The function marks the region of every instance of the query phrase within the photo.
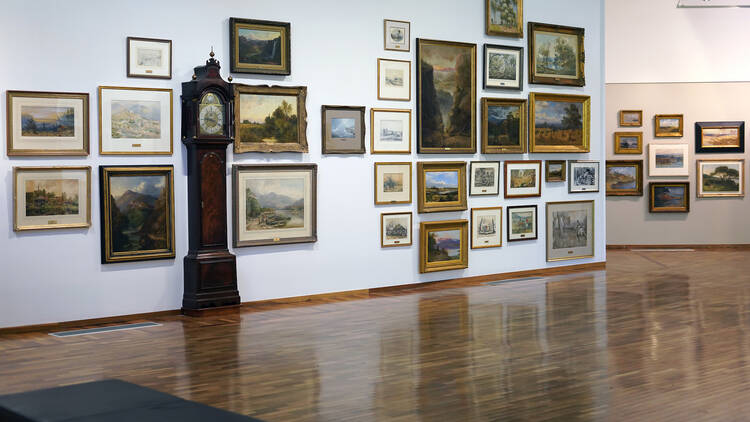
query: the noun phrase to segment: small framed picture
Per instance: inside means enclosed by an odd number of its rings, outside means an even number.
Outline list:
[[[347,106],[336,106],[325,105],[321,106],[322,124],[322,154],[365,154],[365,107]]]
[[[566,182],[567,166],[565,160],[547,160],[545,163],[545,182]]]
[[[683,137],[683,114],[659,114],[654,116],[654,137]]]
[[[411,109],[394,109],[372,108],[371,111],[370,140],[371,138],[370,151],[371,154],[411,154]]]
[[[594,257],[594,223],[595,213],[594,200],[583,201],[547,202],[546,207],[547,261],[558,261]]]
[[[411,101],[411,61],[397,60],[378,58],[378,100],[386,100]]]
[[[234,153],[257,152],[308,152],[307,133],[307,114],[306,107],[307,87],[301,86],[244,85],[234,82],[235,99],[234,118],[236,135],[234,145]]]
[[[643,196],[643,160],[607,160],[605,164],[606,180],[606,196]]]
[[[614,132],[614,154],[642,154],[643,150],[643,132]]]
[[[147,78],[172,79],[172,40],[148,38],[127,37],[127,77],[134,77]]]
[[[412,212],[406,212],[402,213],[381,213],[381,247],[400,247],[412,245]]]
[[[420,222],[420,273],[461,269],[468,268],[468,220],[448,220],[444,221]]]
[[[506,161],[504,166],[505,168],[505,187],[504,198],[510,198],[535,197],[541,196],[541,161],[537,160],[529,160],[527,161]]]
[[[650,198],[649,199],[649,212],[654,213],[685,213],[689,212],[690,195],[689,188],[689,182],[651,182],[649,185]]]
[[[591,113],[590,109],[591,101],[589,96],[559,94],[537,93],[531,92],[529,96],[529,152],[571,153],[590,152],[590,125]]]
[[[7,95],[7,156],[87,156],[89,152],[89,93],[79,93],[13,91],[8,90]]]
[[[507,237],[509,242],[515,241],[530,240],[537,239],[538,235],[537,226],[538,222],[537,209],[537,205],[526,205],[524,206],[508,206],[507,209]]]
[[[689,154],[689,148],[687,144],[649,144],[649,176],[653,177],[668,176],[689,176],[688,164]]]
[[[484,44],[484,52],[483,85],[484,89],[498,89],[523,90],[523,47],[518,47]]]
[[[476,249],[502,247],[502,207],[488,207],[484,208],[471,208],[472,233],[471,238],[471,248]]]
[[[236,73],[291,75],[290,32],[290,23],[259,20],[244,19],[232,17],[230,21],[230,64],[231,72]]]
[[[412,190],[412,162],[376,162],[374,165],[374,191],[375,205],[396,204],[410,204],[412,201],[411,189]]]
[[[91,226],[91,185],[90,181],[91,167],[13,167],[14,231],[50,229],[85,228]]]
[[[745,159],[737,159],[735,160],[697,160],[697,197],[701,198],[714,197],[744,197],[744,171]]]
[[[403,21],[384,19],[384,49],[386,50],[410,52],[410,23],[406,21]]]
[[[529,82],[533,84],[563,85],[574,86],[585,86],[584,45],[584,28],[564,26],[533,22],[528,22],[529,32],[528,40],[529,50]]]
[[[744,153],[745,129],[745,121],[734,121],[732,122],[695,122],[695,134],[696,138],[695,153]]]
[[[500,162],[496,161],[472,161],[470,164],[470,184],[469,195],[499,195],[499,180]]]
[[[641,127],[643,123],[642,114],[643,116],[643,110],[621,110],[619,113],[619,126],[624,127]]]
[[[418,188],[418,213],[452,211],[461,211],[467,209],[466,181],[466,162],[447,162],[434,161],[430,162],[417,162]]]
[[[526,131],[527,125],[526,100],[510,99],[481,98],[482,116],[482,153],[486,154],[503,153],[526,153]]]
[[[171,89],[119,87],[100,86],[98,90],[99,105],[100,135],[99,152],[103,155],[152,154],[171,155],[173,150],[173,94]]]
[[[485,15],[486,21],[485,26],[486,34],[519,38],[523,38],[523,0],[485,0]]]
[[[569,181],[569,193],[594,192],[599,192],[599,161],[569,161],[569,172],[570,176]]]

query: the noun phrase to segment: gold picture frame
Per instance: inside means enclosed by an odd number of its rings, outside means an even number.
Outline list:
[[[390,19],[384,19],[384,50],[408,52],[410,51],[410,41],[411,37],[410,30],[410,22]]]
[[[643,132],[614,132],[614,154],[634,154],[639,155],[643,153]],[[633,143],[631,138],[635,138],[635,147],[631,148]]]
[[[644,170],[644,164],[643,160],[607,160],[605,164],[605,176],[606,196],[643,196]],[[622,171],[616,172],[615,168],[630,168],[634,169],[633,174],[627,171]],[[630,188],[632,182],[634,186]]]
[[[658,114],[654,116],[654,137],[682,137],[684,129],[684,118],[683,114]],[[676,120],[677,125],[671,125],[665,128],[662,124],[662,122],[666,123],[667,122],[672,123]]]
[[[64,166],[53,167],[13,167],[13,231],[56,229],[86,228],[91,226],[91,166],[70,167]],[[44,174],[43,179],[32,179],[34,173],[40,175]],[[51,174],[57,173],[58,179],[49,179]],[[73,178],[62,179],[67,172]],[[27,192],[30,185],[34,187],[34,192]],[[71,208],[78,209],[77,213],[68,212]],[[55,206],[58,212],[50,210],[51,206]],[[78,182],[72,185],[70,181]],[[33,215],[29,215],[30,208]],[[82,204],[81,198],[86,201]]]
[[[560,85],[585,87],[585,67],[584,28],[529,22],[528,25],[529,83],[534,84]],[[558,54],[555,48],[559,43],[566,46],[567,57]],[[549,56],[550,50],[556,51],[554,57]]]
[[[619,114],[619,127],[641,127],[643,123],[643,110],[620,110],[618,114]],[[637,119],[632,119],[632,116],[637,116]]]
[[[411,109],[401,109],[371,108],[370,113],[370,154],[411,154],[411,148],[412,118]],[[385,119],[390,116],[392,119]],[[394,125],[398,127],[391,127]]]
[[[412,162],[376,162],[374,165],[374,205],[401,204],[412,204]],[[396,175],[395,179],[402,179],[400,180],[393,180],[394,176],[389,179],[388,174]],[[391,167],[393,173],[386,173],[388,167]],[[387,189],[386,185],[391,187]],[[404,179],[408,179],[407,183]]]
[[[690,182],[649,182],[649,213],[688,213],[690,208]],[[664,198],[658,197],[666,193],[668,195]]]
[[[430,161],[432,162],[417,162],[418,212],[423,213],[451,211],[461,211],[467,209],[467,203],[466,162]]]
[[[443,221],[420,222],[420,273],[425,273],[468,268],[468,220],[447,220]],[[443,242],[448,246],[456,246],[455,243],[459,243],[458,248],[447,248],[443,246],[441,250],[440,240],[435,238],[433,234],[441,232],[447,236],[452,236]],[[458,251],[458,256],[452,255],[447,249]]]
[[[501,16],[503,14],[493,7],[494,0],[485,0],[485,29],[486,35],[499,36],[503,36],[519,38],[523,38],[523,28],[524,24],[523,13],[523,0],[515,0],[516,6],[516,12],[507,25],[493,23],[493,17],[499,13]]]
[[[531,92],[529,96],[529,151],[533,153],[547,152],[552,153],[563,153],[590,152],[590,121],[591,115],[590,106],[591,100],[589,96],[561,94],[535,93]],[[541,127],[537,128],[537,112],[549,117],[550,113],[555,113],[556,123],[557,128]],[[563,143],[557,138],[565,138],[570,139],[572,134],[576,139],[572,142]],[[573,125],[581,127],[569,128],[562,128],[572,123],[563,123],[564,118],[571,120]],[[573,109],[568,106],[573,104],[579,105]],[[562,115],[565,108],[566,115]],[[580,134],[576,133],[580,129]]]
[[[481,249],[502,247],[502,222],[503,216],[502,207],[480,207],[471,209],[471,249]]]
[[[567,164],[565,160],[545,160],[545,181],[549,183],[550,182],[565,182],[567,179]],[[560,166],[560,170],[552,170],[550,165]]]
[[[377,86],[377,96],[379,100],[404,101],[411,101],[411,62],[406,60],[399,60],[393,59],[377,58],[377,73],[378,77]],[[396,73],[390,75],[389,70]]]
[[[526,153],[527,147],[527,101],[522,99],[481,98],[481,119],[482,129],[481,152],[484,154],[511,154]],[[518,113],[517,142],[513,142],[512,145],[490,145],[491,136],[496,136],[496,143],[500,144],[502,139],[506,137],[513,138],[513,131],[509,130],[510,133],[504,133],[502,128],[503,124],[509,120],[506,112],[504,120],[499,120],[497,125],[491,125],[490,122],[499,119],[490,112],[491,107],[502,108],[503,113],[507,108],[509,113],[511,109],[517,109]]]
[[[290,86],[246,85],[234,83],[235,103],[234,112],[235,132],[234,153],[257,152],[308,152],[308,146],[306,134],[307,124],[306,99],[307,93],[307,87],[301,86]],[[289,136],[293,138],[295,134],[273,128],[268,122],[262,123],[256,122],[265,121],[265,117],[289,123],[288,127],[295,127],[296,131],[296,139],[275,140],[275,136]],[[278,105],[275,111],[263,114],[251,115],[259,108],[243,107],[243,104],[249,103],[251,100],[258,101],[262,100],[271,106]],[[274,141],[267,141],[264,134],[259,135],[267,126],[274,130]],[[278,110],[282,110],[277,115],[272,116]],[[249,97],[243,102],[243,96]],[[290,105],[287,100],[296,103]],[[292,111],[297,114],[291,115]],[[282,97],[280,102],[278,97]]]
[[[400,247],[407,247],[412,245],[412,240],[413,216],[412,212],[397,212],[393,213],[381,213],[381,248]],[[389,235],[394,239],[388,239]],[[390,225],[392,221],[394,225]],[[390,229],[391,234],[388,233]]]
[[[230,67],[232,73],[264,74],[275,75],[291,75],[291,60],[290,23],[261,20],[245,19],[232,17],[229,21],[230,55]],[[242,31],[250,31],[263,33],[265,46],[276,52],[272,57],[264,57],[263,60],[251,61],[252,58],[256,58],[260,54],[252,52],[252,48],[258,48],[258,46],[245,46],[241,41]],[[247,58],[243,61],[242,57]],[[277,43],[275,45],[268,43]]]

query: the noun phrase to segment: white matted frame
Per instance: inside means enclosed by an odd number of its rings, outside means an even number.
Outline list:
[[[394,204],[410,204],[412,201],[412,162],[376,162],[374,165],[374,197],[375,205]]]
[[[745,159],[726,160],[714,159],[712,160],[696,160],[696,196],[700,198],[721,197],[745,197]]]
[[[688,165],[689,157],[689,144],[650,144],[648,149],[649,175],[650,177],[671,176],[689,176],[689,169]]]
[[[371,122],[370,127],[370,154],[411,154],[411,110],[407,109],[394,109],[372,108],[370,118]]]
[[[171,155],[173,151],[173,94],[172,89],[100,86],[98,90],[99,106],[99,153],[103,155],[136,155],[140,154]]]
[[[558,261],[594,257],[595,204],[594,200],[589,201],[579,201],[547,202],[546,207],[546,215],[547,261]]]
[[[598,161],[568,161],[569,169],[568,170],[569,193],[596,192],[599,192],[600,176],[600,166]]]
[[[384,19],[384,50],[410,52],[410,22],[396,20]]]
[[[523,64],[524,58],[523,47],[518,47],[488,44],[484,44],[483,88],[488,89],[496,89],[523,90]]]
[[[411,101],[411,62],[409,61],[378,58],[378,100]]]
[[[13,167],[14,231],[50,229],[85,228],[91,226],[91,167]],[[60,208],[60,212],[56,213],[51,211],[43,212],[39,207],[54,200]],[[72,206],[73,202],[76,212],[68,212]],[[34,201],[32,205],[28,201]],[[37,204],[37,200],[43,203]]]
[[[538,197],[541,196],[541,184],[542,162],[539,160],[528,160],[526,161],[506,161],[504,164],[504,171],[505,175],[504,184],[504,198]]]
[[[172,79],[172,40],[149,38],[127,37],[127,76],[132,77],[166,79]]]
[[[471,249],[493,248],[502,246],[502,207],[487,207],[483,208],[471,208]]]
[[[412,239],[413,225],[412,220],[413,216],[412,212],[401,212],[397,213],[381,213],[381,247],[403,247],[412,245]]]
[[[470,178],[469,195],[473,196],[482,195],[499,195],[499,177],[501,165],[499,161],[472,161],[470,164]]]

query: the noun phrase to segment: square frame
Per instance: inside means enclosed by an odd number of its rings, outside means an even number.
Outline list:
[[[580,193],[599,192],[600,178],[600,165],[599,161],[581,160],[571,160],[567,162],[569,167],[568,171],[569,175],[568,180],[569,193]],[[590,173],[582,175],[578,178],[576,178],[575,171],[577,167],[592,169],[594,171],[592,184],[588,184],[589,179],[592,177]]]
[[[619,118],[619,127],[642,127],[643,123],[643,110],[620,110],[618,114]],[[637,122],[630,122],[626,121],[626,114],[638,114]]]
[[[529,94],[529,151],[533,153],[539,152],[562,153],[567,153],[590,152],[590,119],[591,115],[590,106],[591,101],[590,96],[560,94],[538,93],[533,92]],[[581,145],[569,145],[539,144],[539,140],[536,133],[536,117],[537,101],[541,102],[550,101],[559,102],[580,103],[582,108],[581,119]]]
[[[690,206],[690,195],[689,182],[649,182],[649,213],[685,213],[689,212]],[[655,202],[655,189],[658,187],[675,187],[679,186],[684,188],[684,197],[680,205],[676,206],[662,207],[656,207]]]
[[[306,98],[307,94],[307,87],[303,86],[278,86],[258,85],[256,86],[234,83],[235,104],[234,107],[234,126],[235,130],[234,153],[257,152],[308,152],[308,146],[306,134],[307,126]],[[292,96],[296,97],[297,105],[297,131],[298,137],[297,142],[257,143],[241,142],[242,123],[241,122],[241,107],[242,103],[241,98],[242,94],[252,95],[275,96]]]
[[[547,231],[546,249],[547,261],[549,262],[588,258],[593,258],[595,255],[595,204],[594,200],[588,200],[584,201],[572,201],[550,202],[546,202],[546,233]],[[559,226],[564,223],[571,224],[571,221],[564,219],[555,219],[553,212],[563,212],[587,211],[585,230],[583,225],[578,223],[573,227],[559,227],[555,229],[555,225]],[[575,236],[576,240],[580,240],[583,236],[587,240],[584,246],[568,246],[558,244],[559,247],[555,247],[556,241],[555,237],[558,231],[567,231],[569,237]],[[561,250],[555,253],[555,249]],[[570,231],[574,232],[571,236]]]
[[[524,99],[509,99],[487,98],[481,98],[481,119],[482,129],[481,152],[484,154],[492,154],[525,153],[527,148],[527,101]],[[498,107],[503,106],[518,107],[519,111],[518,132],[518,145],[499,146],[489,145],[490,136],[489,115],[489,107]]]
[[[365,144],[366,131],[365,118],[366,107],[362,106],[347,106],[321,105],[321,126],[322,130],[321,145],[322,154],[362,154],[366,153]],[[329,112],[334,114],[337,112],[343,115],[348,114],[352,114],[356,115],[355,120],[355,128],[354,136],[350,139],[356,139],[357,127],[359,130],[359,148],[342,148],[336,149],[328,144],[334,142],[329,135],[329,130],[328,117]]]
[[[484,66],[483,67],[483,89],[497,89],[518,91],[522,91],[524,79],[523,70],[524,52],[522,47],[488,44],[485,43],[483,47]],[[504,54],[511,54],[515,56],[516,60],[516,64],[515,68],[516,76],[515,80],[507,79],[499,79],[491,80],[489,69],[490,62],[489,57],[493,49]]]
[[[125,87],[107,86],[98,86],[99,150],[99,155],[173,155],[174,124],[173,107],[173,93],[172,89],[155,88]],[[114,125],[114,112],[111,103],[115,101],[139,101],[158,102],[160,107],[159,138],[140,138],[134,137],[130,138],[124,137],[118,139],[113,137]],[[124,143],[129,143],[129,147],[117,147]],[[120,98],[115,97],[115,92],[120,92]],[[134,115],[133,111],[127,110],[128,115]],[[168,116],[169,122],[167,126],[164,121]]]
[[[374,162],[374,204],[377,205],[404,204],[412,204],[412,191],[413,187],[412,180],[412,162]],[[380,191],[379,186],[380,176],[388,166],[406,167],[400,173],[408,179],[408,183],[402,183],[405,188],[408,186],[408,192],[402,193],[400,197],[393,194],[394,198],[389,199],[385,196],[389,193],[383,189],[383,192]],[[398,199],[404,197],[407,199]]]
[[[371,108],[370,113],[370,154],[411,154],[412,115],[410,109],[399,109]],[[400,145],[400,149],[391,150],[389,149],[380,149],[378,145],[382,143],[382,120],[376,120],[376,115],[380,113],[394,113],[393,118],[399,114],[406,115],[401,117],[402,127],[406,125],[406,130],[402,131]]]
[[[462,211],[467,209],[467,199],[466,188],[467,184],[466,177],[466,162],[431,161],[429,162],[417,162],[418,198],[418,213],[424,213],[450,211]],[[434,172],[457,172],[458,198],[454,201],[427,201],[426,178],[426,173],[431,171]]]
[[[507,206],[507,238],[508,242],[530,240],[534,240],[538,238],[538,209],[537,205],[521,205],[517,206]],[[512,219],[515,212],[522,212],[525,211],[533,211],[533,234],[528,235],[525,233],[513,235]]]
[[[17,232],[21,231],[36,230],[82,228],[87,228],[91,226],[91,166],[69,167],[57,166],[55,167],[13,167],[13,231]],[[26,203],[26,193],[25,189],[19,191],[19,180],[23,173],[35,173],[33,172],[44,173],[48,172],[53,173],[76,172],[84,174],[85,184],[82,190],[79,185],[78,197],[79,210],[81,202],[81,195],[85,200],[85,204],[83,207],[82,218],[76,220],[72,218],[66,218],[67,215],[57,215],[56,218],[51,218],[39,216],[25,217],[31,220],[47,220],[46,222],[40,221],[29,221],[24,224],[21,214],[22,205]],[[63,218],[71,221],[60,222]]]
[[[165,39],[134,37],[127,37],[126,69],[128,77],[141,78],[172,79],[172,41]],[[168,59],[168,64],[159,66],[151,65],[139,65],[137,62],[137,56],[131,57],[131,54],[137,52],[138,44],[142,44],[145,46],[151,46],[151,49],[159,49],[160,53]]]
[[[397,212],[393,213],[381,213],[381,237],[381,248],[398,247],[407,247],[412,245],[413,232],[413,216],[412,212]],[[408,243],[401,243],[401,241],[391,241],[390,243],[386,243],[386,227],[386,219],[390,217],[395,217],[397,216],[408,216],[409,221],[409,225],[405,228],[407,231],[406,237],[408,237]]]
[[[534,22],[528,22],[529,78],[529,83],[536,84],[575,86],[585,86],[585,56],[584,41],[585,29],[576,27],[549,24]],[[537,61],[535,56],[536,44],[536,36],[537,31],[565,36],[572,36],[576,37],[576,46],[578,50],[577,57],[573,51],[576,62],[575,66],[576,70],[576,76],[572,77],[567,75],[557,74],[539,74],[537,67]]]
[[[545,181],[549,183],[550,182],[565,182],[567,179],[567,168],[568,166],[565,160],[545,160]],[[561,165],[561,177],[555,177],[551,176],[550,171],[550,165],[553,164]]]
[[[683,137],[684,129],[684,118],[683,114],[658,114],[654,116],[654,136],[658,138],[661,137]],[[659,128],[659,121],[663,119],[679,119],[679,127],[678,132],[665,131]]]
[[[445,220],[443,221],[424,221],[420,223],[420,266],[420,273],[425,273],[468,268],[468,220]],[[449,230],[460,230],[459,258],[431,264],[428,260],[428,237],[431,231],[446,231]]]
[[[499,182],[500,168],[501,164],[500,161],[471,161],[469,171],[469,196],[493,196],[499,194]],[[477,186],[476,184],[474,168],[492,168],[494,171],[494,186]]]
[[[635,154],[639,155],[643,153],[643,132],[614,132],[614,154]],[[633,149],[626,149],[622,148],[620,140],[625,137],[637,137],[637,148]]]
[[[493,0],[485,0],[485,31],[486,35],[497,36],[504,36],[518,38],[523,38],[523,0],[517,0],[518,6],[517,16],[515,16],[516,24],[514,28],[505,30],[500,26],[493,25],[491,21],[491,11],[490,2]]]
[[[411,62],[406,60],[401,60],[377,58],[377,69],[378,79],[377,88],[378,100],[404,101],[411,101]],[[403,86],[400,88],[389,88],[387,71],[389,66],[392,68],[400,67],[404,74],[402,81]]]
[[[480,207],[480,208],[471,208],[471,249],[481,249],[502,247],[502,220],[503,218],[502,207]],[[479,231],[483,228],[478,225],[477,217],[479,213],[490,213],[497,218],[497,224],[492,228],[496,232],[492,235],[493,239],[483,241],[480,245],[479,240]]]
[[[689,148],[688,144],[649,144],[649,168],[648,177],[655,177],[689,176],[689,169],[688,165],[689,157]],[[656,159],[657,152],[660,148],[675,149],[681,149],[682,151],[683,162],[681,167],[675,167],[663,169],[657,168]]]
[[[395,51],[410,52],[410,41],[411,37],[410,28],[410,22],[406,21],[395,20],[389,19],[384,19],[384,50],[391,51]],[[395,42],[389,44],[388,39],[388,31],[389,27],[401,27],[405,33],[403,37],[405,46]]]
[[[230,57],[230,69],[232,73],[262,74],[273,75],[291,75],[291,58],[290,23],[286,22],[246,19],[231,17],[229,21]],[[239,28],[261,30],[271,30],[280,32],[280,65],[258,64],[246,64],[239,61]]]
[[[504,166],[504,198],[515,198],[540,197],[542,188],[542,161],[538,160],[520,160],[518,161],[505,161]],[[513,167],[518,167],[517,170],[523,170],[534,169],[536,174],[535,179],[535,184],[536,188],[530,187],[515,187],[510,186],[512,180],[510,173],[514,170]],[[521,168],[525,166],[527,168]]]
[[[706,160],[696,160],[696,197],[701,198],[741,197],[745,196],[745,159],[731,159],[727,160],[719,159],[708,159]],[[721,190],[717,193],[707,193],[704,189],[704,174],[702,170],[702,164],[713,164],[717,165],[723,163],[728,164],[730,163],[739,164],[738,169],[739,188],[736,193],[721,193]]]
[[[745,149],[745,121],[724,121],[722,122],[695,122],[695,153],[744,153]],[[705,146],[703,142],[704,135],[703,133],[705,129],[737,129],[738,133],[738,146]]]
[[[605,176],[606,196],[643,196],[644,171],[643,167],[644,163],[643,160],[607,160],[605,163]],[[609,179],[609,171],[610,167],[624,167],[629,166],[635,167],[636,171],[636,187],[633,189],[611,189]]]

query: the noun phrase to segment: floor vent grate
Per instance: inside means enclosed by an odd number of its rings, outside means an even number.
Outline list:
[[[130,330],[157,326],[161,326],[161,324],[150,322],[143,323],[139,323],[118,325],[88,329],[65,331],[50,333],[48,334],[55,337],[68,337],[109,332],[117,331]]]
[[[501,280],[484,283],[486,285],[495,286],[508,283],[524,281],[536,281],[543,280],[546,278],[542,277],[526,277],[522,278],[517,278]]]
[[[630,249],[630,251],[635,252],[695,252],[695,249],[685,248],[661,248],[657,249],[651,248],[647,248],[643,249]]]

